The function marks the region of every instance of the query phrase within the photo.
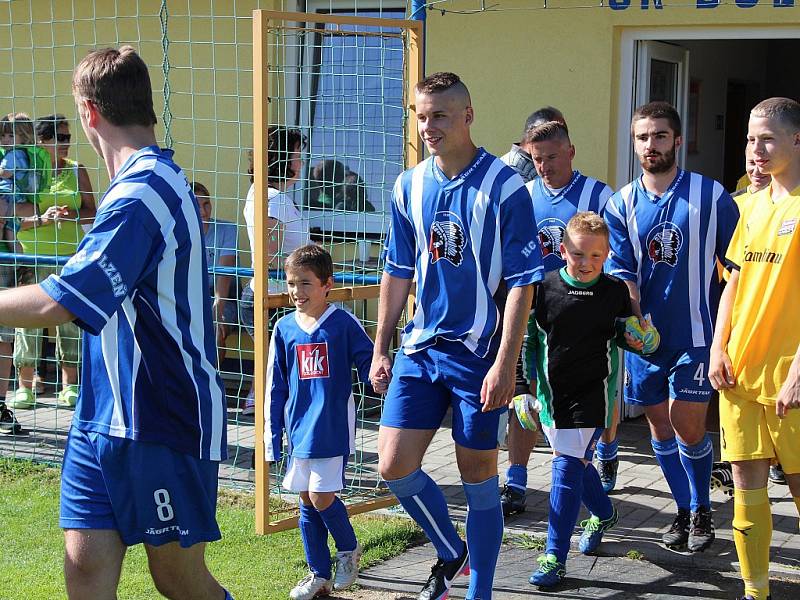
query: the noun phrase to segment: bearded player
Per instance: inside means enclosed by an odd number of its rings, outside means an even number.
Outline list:
[[[652,102],[635,110],[631,126],[634,148],[644,173],[612,196],[604,213],[611,232],[611,251],[606,270],[627,283],[635,315],[649,314],[662,337],[658,351],[648,357],[626,354],[625,401],[643,407],[650,427],[652,447],[677,505],[677,516],[663,538],[665,546],[697,552],[705,550],[715,538],[710,502],[709,486],[713,460],[713,446],[705,428],[706,414],[713,390],[708,377],[709,351],[720,294],[717,260],[722,261],[738,219],[737,206],[719,182],[678,168],[675,155],[682,142],[680,117],[674,107],[664,102]]]

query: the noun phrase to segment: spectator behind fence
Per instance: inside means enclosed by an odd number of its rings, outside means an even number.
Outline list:
[[[362,212],[374,212],[375,208],[367,198],[366,184],[358,174],[337,160],[329,159],[318,162],[312,169],[309,176],[309,208],[344,210]]]
[[[207,255],[208,265],[212,267],[235,267],[238,244],[238,236],[235,224],[227,221],[215,219],[213,215],[213,206],[208,189],[201,183],[195,181],[190,184],[196,200],[203,226]],[[239,279],[229,274],[215,273],[209,279],[215,325],[218,356],[220,367],[225,355],[224,341],[230,332],[231,326],[238,324],[236,304],[238,297],[238,287],[235,283]]]
[[[340,210],[344,210],[360,212],[376,212],[374,207],[367,197],[367,190],[365,182],[357,173],[346,169],[343,186],[343,196],[342,200],[336,203],[334,208]]]
[[[33,203],[29,202],[31,198],[29,193],[30,185],[30,162],[27,149],[33,147],[35,141],[33,124],[28,115],[24,113],[10,113],[0,120],[0,187],[0,216],[2,231],[2,239],[9,241],[12,250],[17,250],[14,246],[16,223],[15,218],[34,215]],[[0,285],[8,287],[4,277]]]
[[[268,195],[267,245],[267,256],[270,262],[268,268],[279,269],[284,258],[297,248],[310,242],[309,223],[285,191],[292,187],[300,175],[302,167],[302,152],[307,143],[307,138],[297,129],[275,126],[268,129],[267,191]],[[250,166],[248,171],[251,183],[243,212],[246,223],[251,252],[255,266],[255,196],[253,155],[249,152]],[[250,335],[254,336],[254,309],[253,305],[254,285],[252,279],[242,292],[240,306],[242,323]],[[277,278],[268,279],[269,293],[282,293],[284,286],[282,280]],[[243,414],[254,414],[253,391],[251,387]]]
[[[338,204],[344,202],[344,185],[347,169],[343,163],[332,159],[328,159],[319,162],[312,167],[309,176],[309,208],[332,209]]]
[[[21,219],[17,238],[25,255],[67,257],[73,255],[84,235],[82,224],[90,225],[94,218],[96,208],[89,176],[85,167],[67,157],[70,147],[71,135],[68,120],[61,114],[53,114],[38,120],[36,124],[37,143],[50,153],[52,173],[49,189],[37,194],[33,216]],[[21,409],[34,407],[36,399],[32,381],[40,356],[42,329],[18,329],[15,336],[14,363],[19,372],[19,385],[10,405]],[[70,321],[56,327],[56,357],[62,369],[62,388],[58,395],[59,405],[74,406],[78,397],[78,368],[80,352],[80,330],[76,324]],[[38,257],[33,265],[20,270],[18,284],[24,285],[42,281],[51,274],[59,272],[60,266],[39,263]]]
[[[14,215],[33,214],[32,204],[26,204],[26,194],[29,165],[28,154],[22,145],[32,145],[34,141],[33,124],[26,113],[11,113],[2,118],[0,122],[0,199],[0,228],[2,232],[0,246],[2,252],[14,251],[13,242],[15,236]],[[6,407],[5,402],[11,367],[12,345],[14,334],[13,328],[0,325],[0,433],[20,433],[20,427],[13,415]],[[4,289],[14,286],[14,270],[6,259],[0,262],[0,288]]]

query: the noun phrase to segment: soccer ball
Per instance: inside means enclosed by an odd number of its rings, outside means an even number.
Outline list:
[[[520,423],[525,430],[536,431],[537,427],[535,415],[539,412],[539,407],[538,403],[531,394],[521,394],[514,397],[513,401],[515,412]]]
[[[656,351],[660,343],[660,335],[656,328],[653,326],[650,314],[648,314],[643,317],[647,324],[647,328],[642,328],[638,318],[635,316],[628,317],[625,322],[625,331],[636,339],[643,342],[642,354],[650,354]]]

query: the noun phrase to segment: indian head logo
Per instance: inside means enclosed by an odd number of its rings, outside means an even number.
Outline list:
[[[299,344],[296,346],[297,362],[299,369],[300,380],[318,378],[325,378],[329,377],[328,347],[326,342],[321,343],[315,343]]]
[[[541,248],[543,260],[552,254],[560,260],[563,260],[560,249],[560,246],[564,238],[566,230],[566,226],[564,222],[555,218],[542,219],[538,232],[538,237]]]
[[[676,266],[678,260],[679,252],[683,243],[683,237],[681,231],[674,223],[668,222],[662,222],[651,229],[647,236],[646,240],[648,256],[655,263],[665,263],[672,267]]]
[[[463,226],[456,215],[448,211],[437,212],[431,225],[429,249],[431,265],[441,259],[445,259],[458,268],[463,261],[463,251],[466,245],[466,238]]]

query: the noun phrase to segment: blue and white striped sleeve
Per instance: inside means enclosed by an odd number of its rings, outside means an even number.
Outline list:
[[[52,275],[40,283],[41,288],[52,298],[76,316],[76,324],[91,334],[98,335],[151,265],[154,257],[164,245],[160,230],[148,210],[137,210],[138,203],[129,204],[125,208],[99,212],[92,228],[80,244],[76,253],[67,263],[59,274]]]
[[[606,272],[621,279],[631,281],[638,281],[639,266],[630,239],[621,194],[615,193],[608,201],[603,215],[609,229],[609,235],[610,253],[605,265]]]
[[[391,206],[391,224],[386,243],[384,271],[392,276],[405,279],[412,279],[415,273],[416,257],[417,252],[414,227],[406,211],[406,204],[403,192],[402,180],[403,173],[398,178],[394,187]]]
[[[544,269],[542,263],[541,249],[537,239],[537,231],[533,205],[530,194],[525,186],[520,186],[501,202],[499,211],[503,277],[509,288],[528,285],[540,282],[544,277]],[[519,177],[515,172],[514,177]]]

